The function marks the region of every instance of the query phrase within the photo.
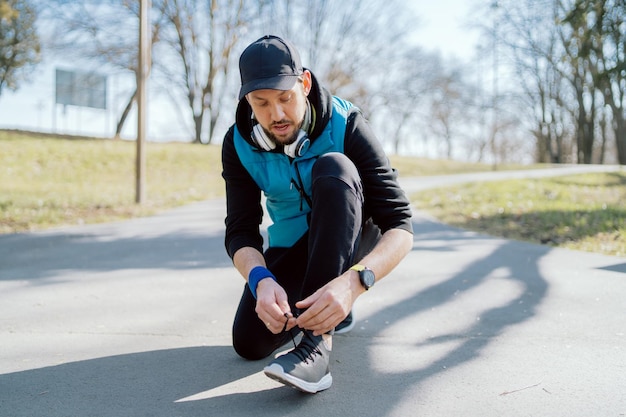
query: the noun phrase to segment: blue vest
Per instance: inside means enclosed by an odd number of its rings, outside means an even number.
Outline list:
[[[311,172],[313,165],[319,156],[331,152],[344,152],[344,140],[348,110],[352,107],[352,103],[333,96],[333,109],[331,119],[319,137],[312,141],[311,145],[305,154],[292,160],[283,153],[262,151],[247,142],[236,127],[234,133],[234,145],[241,162],[263,192],[266,198],[266,209],[273,223],[268,229],[270,247],[291,247],[301,238],[308,229],[307,216],[311,209],[298,189],[302,189],[306,196],[311,196]]]

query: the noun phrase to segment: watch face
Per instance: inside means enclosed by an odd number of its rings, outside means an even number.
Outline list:
[[[375,276],[372,270],[368,269],[364,269],[360,274],[362,285],[367,289],[371,288],[374,285],[375,281]]]

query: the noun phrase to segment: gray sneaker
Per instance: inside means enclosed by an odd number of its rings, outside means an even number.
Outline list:
[[[350,312],[343,321],[338,324],[335,328],[334,330],[334,334],[343,334],[347,333],[353,329],[355,325],[356,322],[354,318],[353,313],[351,310]]]
[[[294,349],[289,352],[274,359],[269,365],[264,368],[264,372],[268,377],[307,393],[315,393],[329,388],[332,384],[332,378],[329,368],[329,360],[331,348],[325,342],[322,336],[315,336],[310,332],[305,330],[301,341]]]

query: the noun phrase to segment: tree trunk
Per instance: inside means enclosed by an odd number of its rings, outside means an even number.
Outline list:
[[[200,114],[194,114],[194,116],[195,136],[193,143],[197,143],[198,144],[202,143],[201,138],[203,121],[204,111],[201,111]]]
[[[612,125],[615,137],[617,151],[618,163],[621,165],[626,165],[626,120],[624,116],[624,108],[615,101],[610,88],[605,88],[604,91],[605,102],[608,103],[612,111]],[[620,94],[618,96],[619,101],[623,98]]]
[[[620,165],[626,165],[626,121],[622,113],[618,113],[613,115],[614,130],[617,150],[618,156],[618,161]]]
[[[115,139],[119,139],[126,120],[129,114],[133,104],[136,98],[137,90],[135,90],[129,99],[117,123],[115,135]]]

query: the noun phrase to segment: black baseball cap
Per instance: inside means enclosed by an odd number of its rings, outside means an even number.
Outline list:
[[[266,35],[248,46],[243,52],[239,61],[241,84],[239,95],[239,101],[247,94],[253,91],[261,89],[290,90],[295,84],[299,76],[304,73],[299,54],[292,44],[276,36]]]

